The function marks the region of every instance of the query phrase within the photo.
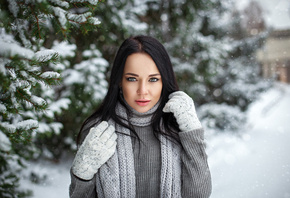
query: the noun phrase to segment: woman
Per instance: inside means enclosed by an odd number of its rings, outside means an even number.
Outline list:
[[[163,45],[154,38],[146,36],[137,36],[126,39],[120,47],[118,51],[112,68],[108,92],[103,102],[97,111],[90,116],[84,123],[79,133],[78,142],[80,146],[73,163],[71,171],[70,197],[127,198],[150,198],[161,197],[165,198],[192,197],[209,197],[211,192],[211,177],[207,162],[207,156],[205,152],[202,127],[197,117],[192,99],[178,88],[170,59]]]

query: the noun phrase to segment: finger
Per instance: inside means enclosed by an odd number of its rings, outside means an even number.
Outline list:
[[[108,123],[109,122],[103,121],[97,126],[98,129],[101,133],[102,135],[102,131],[103,132],[107,129],[109,125]]]
[[[169,96],[170,100],[171,100],[175,99],[181,101],[188,102],[192,101],[192,98],[184,92],[182,91],[179,91],[175,92],[169,95],[171,96]]]
[[[173,112],[174,108],[173,110],[174,103],[170,102],[167,102],[164,107],[163,110],[163,112],[167,113],[172,112]]]
[[[177,99],[177,98],[173,98],[169,100],[165,105],[163,109],[164,112],[175,112],[180,106],[180,100]]]
[[[108,148],[112,147],[113,144],[116,144],[117,140],[116,142],[117,136],[116,134],[113,134],[110,139],[106,142],[106,144]]]
[[[177,95],[179,96],[175,96],[168,101],[174,102],[177,106],[188,106],[188,107],[192,106],[194,102],[193,102],[192,98],[185,94],[183,96]]]
[[[98,125],[96,127],[92,127],[89,132],[84,141],[83,144],[87,142],[90,144],[92,144],[92,143],[96,137],[97,137],[101,136],[102,132],[107,128],[108,124],[108,123],[104,121],[102,122]]]
[[[167,103],[166,103],[163,109],[163,112],[167,113],[171,112],[170,109],[170,105]]]
[[[91,127],[89,132],[84,141],[85,143],[85,141],[89,141],[95,137],[98,136],[99,130],[98,131],[97,127]]]
[[[115,134],[114,132],[110,138],[111,140],[116,141],[118,136],[117,136],[116,132]]]
[[[169,99],[173,98],[174,97],[180,97],[181,95],[181,97],[185,95],[187,95],[182,91],[176,91],[174,92],[169,95]]]
[[[113,148],[115,151],[117,144],[117,142],[115,140],[113,143],[109,148],[109,149]]]
[[[108,141],[109,138],[110,140],[111,136],[115,133],[115,129],[111,124],[102,134],[100,137],[100,140],[105,143],[106,142]]]
[[[114,126],[110,125],[103,131],[102,136],[104,134],[108,134],[108,136],[111,136],[115,131],[115,130]]]
[[[179,105],[182,100],[180,99],[182,98],[174,97],[170,99],[167,103],[171,105],[169,106],[172,106]]]
[[[106,131],[100,136],[100,140],[102,143],[106,143],[110,137],[112,135]]]

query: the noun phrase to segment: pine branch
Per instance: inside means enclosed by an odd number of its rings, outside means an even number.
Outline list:
[[[41,36],[40,33],[39,20],[37,15],[34,15],[36,19],[37,23],[38,32],[40,40],[41,39],[43,38]]]

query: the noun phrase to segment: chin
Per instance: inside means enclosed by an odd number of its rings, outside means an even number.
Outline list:
[[[139,108],[134,108],[137,112],[142,113],[144,113],[150,110],[152,107],[147,107],[143,108],[137,107]]]

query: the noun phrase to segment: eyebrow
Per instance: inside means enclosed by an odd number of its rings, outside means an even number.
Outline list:
[[[123,75],[130,75],[134,76],[139,77],[139,75],[132,73],[127,73]],[[160,76],[160,74],[158,73],[154,74],[150,74],[149,76],[151,77],[156,76]]]

